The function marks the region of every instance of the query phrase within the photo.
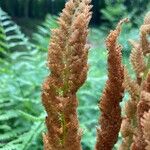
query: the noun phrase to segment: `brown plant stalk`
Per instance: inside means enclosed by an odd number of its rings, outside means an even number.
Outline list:
[[[88,26],[91,16],[90,8],[91,10],[90,0],[69,0],[66,4],[58,20],[59,28],[52,31],[52,35],[50,44],[48,52],[48,68],[50,69],[51,73],[47,78],[43,84],[42,101],[47,113],[46,124],[48,131],[43,135],[44,147],[45,150],[82,150],[80,142],[81,138],[81,132],[79,126],[77,115],[77,110],[78,102],[76,97],[76,93],[79,88],[84,82],[86,78],[87,72],[87,56],[89,47],[87,43]]]
[[[101,111],[101,116],[99,120],[100,128],[97,129],[97,140],[95,149],[98,150],[111,150],[117,141],[122,119],[121,116],[121,109],[119,104],[121,101],[123,97],[124,89],[122,83],[123,85],[124,75],[124,68],[121,62],[121,52],[122,48],[121,47],[117,42],[118,37],[120,33],[122,23],[128,21],[128,19],[123,19],[125,20],[120,21],[117,27],[114,31],[111,31],[106,40],[106,46],[108,50],[108,79],[106,83],[106,86],[102,95],[102,97],[100,101],[99,107]]]

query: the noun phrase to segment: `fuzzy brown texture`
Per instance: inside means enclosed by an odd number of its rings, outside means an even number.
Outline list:
[[[87,74],[87,58],[89,46],[87,44],[88,25],[91,17],[90,8],[91,10],[90,0],[69,0],[66,4],[58,20],[59,28],[52,31],[52,35],[48,52],[48,67],[51,71],[51,75],[47,77],[43,85],[42,100],[44,106],[47,113],[46,124],[48,131],[43,135],[44,147],[45,150],[81,150],[81,143],[80,145],[81,137],[81,132],[79,126],[77,114],[77,110],[78,102],[76,97],[76,93],[79,88],[84,82],[86,78]]]
[[[125,116],[126,114],[125,119],[124,117],[121,125],[121,131],[120,129],[123,138],[122,141],[121,146],[120,144],[119,150],[129,150],[130,147],[133,141],[133,137],[135,130],[134,128],[136,124],[136,118],[137,102],[135,100],[131,99],[129,100],[128,100],[125,106]]]
[[[148,38],[149,33],[150,35],[150,12],[145,16],[143,25],[140,28],[140,39],[141,40],[137,41],[130,40],[130,44],[133,46],[130,58],[131,63],[135,72],[136,78],[135,80],[132,80],[127,70],[125,70],[125,74],[124,78],[125,78],[124,84],[125,88],[131,96],[131,100],[130,100],[126,103],[125,112],[125,119],[122,123],[122,130],[121,128],[123,138],[123,142],[121,146],[121,150],[126,150],[128,145],[128,149],[135,150],[144,150],[146,146],[146,144],[145,140],[143,136],[143,132],[141,122],[141,117],[142,119],[144,113],[148,111],[150,109],[148,97],[150,96],[149,94],[150,90],[150,74],[149,76],[150,59],[148,54],[150,53],[150,44]],[[131,131],[127,128],[126,123],[132,130],[132,132],[128,132]]]
[[[108,51],[108,79],[106,85],[106,86],[102,95],[99,106],[101,112],[101,116],[99,122],[100,126],[101,127],[97,129],[97,140],[95,149],[98,150],[111,150],[117,141],[122,119],[121,116],[121,109],[119,105],[123,97],[124,89],[122,85],[123,84],[124,76],[124,70],[123,66],[121,62],[121,52],[122,48],[121,47],[117,42],[118,37],[120,33],[121,28],[121,24],[126,21],[128,19],[124,19],[118,24],[117,28],[113,31],[111,31],[106,40],[106,44]]]
[[[142,83],[140,89],[144,91],[142,93],[141,91],[140,100],[137,106],[137,132],[136,132],[134,137],[134,141],[131,147],[132,150],[142,150],[146,148],[147,144],[143,136],[143,129],[141,123],[141,118],[143,117],[144,113],[149,111],[150,107],[149,102],[147,102],[148,96],[149,98],[150,88],[150,78],[149,67],[150,67],[149,64],[150,58],[146,61],[148,62],[146,68],[147,69],[143,69],[144,73],[142,74],[143,78]],[[140,29],[141,37],[141,44],[142,50],[144,54],[145,55],[149,53],[150,53],[150,49],[149,45],[150,45],[147,39],[147,36],[150,32],[150,20],[149,22],[150,17],[150,13],[147,13],[147,14],[144,20],[144,24],[142,25]],[[138,62],[142,65],[141,61]],[[145,81],[145,77],[147,77],[147,78]],[[141,57],[143,59],[143,60],[145,59]],[[150,57],[149,55],[148,57]]]
[[[65,150],[73,150],[78,148],[80,144],[81,137],[82,133],[81,130],[78,130],[79,126],[78,121],[76,109],[78,105],[78,103],[77,99],[75,95],[69,95],[68,98],[64,99],[64,100],[66,104],[66,105],[63,112],[64,112],[64,118],[65,122],[66,134],[65,133],[66,138],[64,142],[64,144]],[[78,133],[78,137],[77,135]]]
[[[148,150],[150,149],[150,109],[149,111],[144,113],[143,117],[141,119],[142,130],[144,135],[143,136],[147,145],[146,145],[145,149]],[[150,100],[150,97],[149,98]]]
[[[122,141],[121,145],[119,146],[119,150],[129,150],[129,148],[132,142],[132,137],[134,132],[134,128],[133,130],[131,119],[126,117],[126,118],[123,119],[121,126],[121,131],[120,129],[123,138]]]
[[[140,44],[144,55],[147,55],[145,54],[150,53],[150,44],[147,38],[147,35],[150,34],[150,12],[148,12],[145,16],[143,25],[141,26],[140,31],[140,35],[141,39]]]
[[[131,97],[126,103],[125,106],[125,116],[122,122],[121,127],[121,131],[120,129],[123,138],[122,141],[121,146],[120,144],[119,150],[129,150],[131,145],[133,141],[133,138],[136,126],[137,126],[137,117],[136,115],[137,111],[137,107],[138,101],[140,94],[140,86],[136,81],[132,80],[128,73],[127,69],[125,69],[124,74],[124,86],[125,88],[129,93]]]
[[[136,49],[134,48],[133,48],[130,55],[130,59],[134,70],[137,75],[138,78],[140,78],[144,72],[146,68],[146,63],[144,61],[144,56],[141,48]]]
[[[137,101],[138,98],[139,100],[140,92],[140,87],[138,83],[137,82],[137,81],[131,79],[131,78],[126,68],[124,70],[124,80],[123,84],[126,90],[127,91],[128,91],[131,96],[131,98],[133,101]]]
[[[67,96],[67,93],[75,93],[79,87],[83,84],[86,78],[86,73],[88,68],[87,65],[87,55],[89,47],[87,44],[87,39],[88,29],[87,29],[91,16],[91,12],[89,12],[91,8],[89,4],[91,0],[70,0],[61,14],[58,22],[60,26],[59,29],[57,29],[53,30],[52,37],[48,54],[48,66],[51,70],[51,71],[59,81],[59,83],[58,87],[62,90],[64,95]]]
[[[144,113],[149,111],[150,110],[150,106],[148,102],[147,104],[147,99],[144,98],[146,98],[145,94],[150,92],[150,75],[149,73],[147,79],[144,83],[143,81],[143,90],[145,91],[141,92],[141,95],[140,100],[137,107],[137,115],[138,129],[136,135],[134,137],[134,143],[132,144],[132,148],[130,149],[135,150],[141,150],[146,149],[144,148],[148,145],[147,144],[143,135],[143,128],[141,124],[141,118],[143,117]]]

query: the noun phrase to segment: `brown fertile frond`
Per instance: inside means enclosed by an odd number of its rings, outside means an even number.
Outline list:
[[[137,49],[133,48],[130,55],[130,60],[134,70],[138,77],[142,77],[146,68],[146,65],[144,59],[143,53],[141,48],[139,48]]]
[[[136,81],[132,80],[126,68],[124,70],[124,83],[123,84],[125,88],[129,93],[130,94],[132,99],[135,100],[139,99],[140,93],[140,88],[138,84],[137,85]]]
[[[133,136],[135,131],[136,123],[137,125],[136,118],[137,120],[136,116],[137,106],[137,101],[132,99],[131,99],[127,101],[125,105],[125,117],[123,119],[121,126],[121,131],[120,129],[123,138],[122,142],[119,148],[119,150],[129,150],[131,145],[133,141]]]
[[[149,111],[144,113],[143,118],[141,118],[141,123],[143,132],[144,136],[143,134],[145,141],[147,144],[145,148],[147,150],[149,150],[150,148],[150,109]]]
[[[129,150],[130,146],[132,142],[132,138],[134,133],[134,129],[132,125],[132,121],[130,119],[132,118],[124,118],[121,124],[121,129],[120,130],[123,137],[121,145],[119,146],[119,150]]]
[[[142,127],[140,121],[145,111],[147,112],[149,110],[149,106],[141,99],[137,107],[137,124],[138,122],[137,126],[138,125],[134,136],[133,141],[134,141],[131,146],[131,150],[135,150],[139,149],[137,150],[142,150],[146,147],[146,143],[144,139],[143,134]]]
[[[145,17],[144,19],[144,23],[141,27],[140,30],[141,44],[142,50],[144,55],[147,55],[145,54],[150,53],[150,44],[147,38],[147,35],[150,34],[150,12],[148,12]]]
[[[48,140],[48,136],[45,134],[43,134],[43,140],[44,146],[44,150],[53,150]]]
[[[150,108],[149,102],[150,94],[150,77],[149,73],[150,61],[148,54],[150,53],[150,44],[148,40],[148,36],[150,33],[150,13],[148,13],[145,17],[144,22],[140,29],[140,40],[138,41],[129,40],[129,41],[133,48],[132,49],[130,57],[130,60],[136,75],[136,79],[134,80],[133,81],[128,73],[127,69],[125,69],[124,74],[124,86],[126,90],[127,90],[131,97],[131,99],[126,103],[125,108],[125,116],[122,125],[121,132],[122,130],[123,141],[120,147],[123,150],[129,149],[134,150],[144,150],[146,146],[146,143],[143,137],[143,133],[141,123],[141,121],[140,121],[143,116],[144,112],[148,112]],[[128,132],[131,131],[128,129],[132,129],[132,132]]]
[[[81,150],[81,143],[80,145],[81,137],[81,133],[79,129],[79,125],[77,115],[77,110],[78,102],[76,98],[76,92],[79,88],[84,82],[86,78],[87,72],[87,58],[89,46],[87,44],[88,25],[91,17],[91,11],[90,13],[91,6],[90,4],[91,0],[69,0],[66,4],[63,10],[58,19],[59,28],[52,31],[52,35],[49,47],[48,54],[48,61],[47,63],[48,67],[51,71],[51,75],[47,77],[43,85],[42,101],[47,113],[46,124],[48,131],[43,137],[44,145],[44,150]]]
[[[150,69],[149,72],[147,74],[145,83],[143,85],[143,89],[148,92],[150,93]]]
[[[149,86],[150,88],[149,84],[150,86],[149,74],[146,81],[144,79],[142,87],[143,89],[143,91],[141,91],[140,100],[137,106],[137,120],[138,126],[136,134],[134,137],[134,141],[132,145],[132,150],[136,150],[138,148],[140,150],[144,150],[142,149],[146,147],[146,143],[143,136],[143,132],[141,122],[141,118],[143,117],[144,113],[144,112],[148,112],[150,110],[150,106],[148,102],[149,102],[150,97],[148,96],[147,98],[147,95],[149,95],[149,89],[150,91]]]
[[[128,136],[126,139],[125,137],[122,141],[121,145],[120,145],[118,150],[129,150],[129,148],[128,148],[130,145],[129,146],[130,142],[130,138]]]
[[[133,48],[135,49],[139,49],[140,48],[140,44],[139,41],[135,41],[131,39],[128,40],[128,41]]]
[[[59,19],[59,22],[60,28],[55,30],[50,44],[48,64],[49,68],[51,68],[52,72],[57,75],[61,82],[63,87],[61,87],[64,92],[65,95],[70,92],[72,93],[76,92],[79,87],[83,84],[86,78],[86,73],[88,68],[87,65],[87,55],[89,47],[87,44],[87,39],[88,29],[87,29],[91,16],[91,11],[90,13],[91,6],[87,4],[91,3],[90,2],[90,0],[74,0],[76,1],[70,0],[66,5],[66,6],[61,15]],[[59,55],[55,55],[58,54],[59,52]]]
[[[131,136],[129,135],[134,133],[132,132],[134,131],[132,126],[131,125],[130,120],[128,118],[124,118],[121,125],[121,130],[120,130],[122,135],[123,135],[124,138],[127,137]],[[129,142],[128,144],[130,144]]]
[[[118,137],[118,133],[120,129],[122,119],[121,118],[121,109],[119,105],[122,99],[124,91],[124,89],[122,85],[124,78],[124,69],[121,62],[121,47],[117,42],[117,40],[121,30],[121,25],[122,23],[127,21],[127,19],[123,19],[125,20],[120,21],[117,27],[114,31],[111,31],[106,40],[106,46],[108,50],[108,79],[103,93],[100,102],[99,107],[101,111],[101,116],[99,120],[100,128],[101,129],[97,129],[97,140],[95,148],[97,150],[111,150],[116,142]]]
[[[146,92],[147,91],[142,91],[141,96],[142,98],[143,96],[143,100],[150,106],[150,93]]]
[[[137,105],[138,102],[132,99],[130,99],[126,102],[125,107],[125,113],[127,117],[127,118],[131,118],[129,119],[134,118],[134,117],[136,113],[136,111],[137,107],[136,109]]]

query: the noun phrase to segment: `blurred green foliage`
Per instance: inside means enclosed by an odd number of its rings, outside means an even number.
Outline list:
[[[31,47],[31,45],[28,45],[27,42],[28,42],[28,38],[20,31],[20,27],[16,25],[6,13],[0,8],[0,36],[1,34],[0,39],[0,52],[1,54],[5,54],[6,50],[7,52],[10,51],[15,51],[19,48],[20,50],[21,48],[30,49]],[[26,44],[26,48],[25,46]]]
[[[130,20],[131,27],[135,27],[139,26],[142,22],[142,20],[136,18],[142,18],[149,9],[150,5],[150,1],[148,0],[135,0],[131,1],[127,0],[105,0],[105,7],[99,10],[102,14],[102,19],[104,22],[102,26],[102,29],[107,30],[107,28],[111,28],[115,26],[118,21],[119,20],[123,18],[128,17]]]
[[[48,14],[45,19],[45,20],[42,24],[37,27],[37,29],[35,33],[33,33],[32,38],[31,36],[33,42],[37,45],[40,50],[42,50],[47,51],[49,42],[50,40],[51,30],[57,28],[58,26],[57,22],[56,21],[56,17],[52,16],[49,14]]]
[[[141,16],[148,10],[150,6],[150,1],[148,0],[98,0],[92,0],[93,7],[92,12],[93,10],[93,17],[91,22],[96,25],[98,25],[102,24],[109,27],[113,27],[120,18],[127,17],[131,18],[132,22],[133,25],[136,26],[140,24],[138,23],[142,23],[140,19],[137,20],[138,15],[139,16],[143,17]],[[34,18],[38,18],[43,19],[47,14],[48,13],[53,14],[57,14],[61,11],[64,6],[64,5],[67,0],[0,0],[0,5],[3,9],[4,10],[8,12],[8,14],[15,18],[16,17]]]
[[[108,27],[111,28],[115,26],[119,19],[120,20],[121,18],[125,18],[123,17],[127,16],[127,8],[124,4],[124,1],[126,0],[117,0],[117,2],[116,3],[111,0],[105,0],[105,4],[106,4],[105,8],[103,8],[99,11],[102,13],[102,18],[105,22],[103,26],[104,27],[107,29]]]

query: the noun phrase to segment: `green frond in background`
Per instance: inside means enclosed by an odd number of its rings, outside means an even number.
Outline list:
[[[37,147],[42,149],[42,141],[41,133],[44,128],[44,112],[41,104],[40,97],[40,87],[43,78],[46,73],[45,63],[42,60],[46,59],[45,55],[37,50],[33,50],[35,51],[17,52],[12,53],[9,60],[1,61],[0,64],[0,89],[2,89],[0,92],[0,110],[1,108],[0,115],[0,149],[3,150],[7,149],[12,150],[28,150],[32,147]]]
[[[18,27],[5,12],[0,9],[0,16],[1,14],[0,21],[0,37],[2,42],[0,44],[2,51],[6,58],[0,58],[0,111],[0,150],[28,150],[32,147],[38,149],[42,149],[42,139],[41,134],[44,128],[44,121],[43,123],[44,113],[43,108],[40,99],[40,92],[42,81],[46,72],[45,62],[42,60],[46,60],[46,55],[38,50],[33,44],[28,41],[28,40]],[[16,51],[18,47],[20,50]]]
[[[32,38],[33,42],[37,45],[39,49],[46,51],[47,51],[49,42],[50,40],[51,30],[57,28],[58,26],[56,19],[56,17],[54,16],[50,16],[52,15],[48,14],[45,19],[46,20],[42,23],[43,24],[37,27],[37,32],[35,33],[33,33]]]
[[[29,43],[29,39],[22,33],[19,26],[13,21],[12,20],[10,16],[0,8],[0,52],[4,54],[7,52],[5,51],[14,51],[18,50],[20,51],[27,50],[31,49],[32,45],[27,43]]]

